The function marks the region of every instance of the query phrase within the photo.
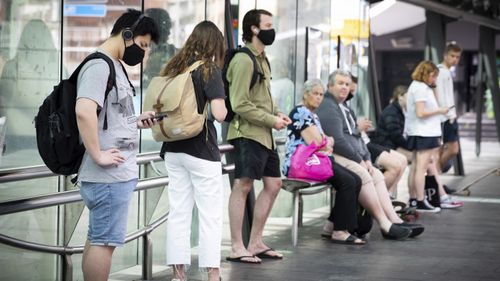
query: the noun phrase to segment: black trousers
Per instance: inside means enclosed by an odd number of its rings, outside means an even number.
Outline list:
[[[334,223],[334,230],[342,230],[357,229],[357,202],[362,183],[361,178],[349,170],[335,163],[334,158],[330,157],[335,175],[328,180],[336,191],[334,206],[331,211],[328,220]]]

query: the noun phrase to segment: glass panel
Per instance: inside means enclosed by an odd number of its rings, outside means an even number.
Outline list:
[[[222,33],[224,34],[224,22],[225,0],[208,0],[206,10],[207,17],[206,19],[215,23]],[[218,122],[213,122],[217,132],[218,144],[222,143],[222,124]]]
[[[6,116],[6,151],[0,164],[0,168],[27,165],[40,164],[41,160],[36,150],[35,132],[33,122],[39,106],[59,80],[60,52],[60,17],[55,8],[59,5],[59,1],[51,0],[23,1],[19,0],[2,1],[0,17],[1,30],[0,35],[0,67],[1,71],[0,86],[0,116]]]
[[[330,0],[322,0],[320,1],[299,1],[298,8],[300,12],[297,19],[297,51],[296,84],[297,90],[295,100],[295,104],[302,102],[302,86],[306,79],[319,78],[326,84],[330,69],[329,65],[332,60],[336,60],[333,56],[337,53],[330,51],[330,9],[331,5]]]
[[[5,154],[1,156],[0,169],[39,164],[43,163],[37,153],[33,121],[39,107],[54,85],[58,83],[60,70],[60,15],[57,8],[60,4],[60,0],[0,1],[0,117],[6,117],[5,127],[0,130],[0,142],[5,141]],[[0,228],[2,234],[26,241],[52,245],[57,245],[57,207],[0,216]],[[0,260],[2,277],[7,280],[56,280],[56,255],[44,254],[0,245],[1,256]],[[49,178],[2,184],[0,191],[0,201],[4,201],[56,192],[58,187],[58,177]]]
[[[56,264],[57,256],[52,254],[46,254],[32,251],[24,250],[0,244],[0,260],[2,276],[2,280],[57,280]],[[55,230],[57,225],[57,207],[43,209],[8,215],[0,216],[0,228],[2,234],[21,240],[31,242],[48,245],[57,245],[57,234]]]
[[[296,17],[297,9],[295,0],[286,2],[280,1],[257,1],[257,8],[267,10],[273,14],[273,24],[276,31],[276,38],[274,42],[271,46],[266,47],[266,54],[270,62],[272,71],[271,92],[275,103],[283,113],[288,114],[294,106],[294,98],[295,90],[294,83],[296,79],[294,70],[296,65]],[[274,131],[275,136],[286,137],[286,129],[278,132]]]
[[[367,73],[368,65],[368,48],[369,26],[369,5],[363,1],[336,0],[332,0],[332,5],[331,16],[333,20],[332,39],[337,41],[340,55],[338,64],[340,68],[351,72],[358,77],[358,86],[357,93],[350,102],[352,107],[356,112],[359,117],[366,117],[374,121],[375,120],[374,111],[374,102],[370,99],[372,98],[368,91],[368,77]],[[338,67],[334,66],[332,71]]]

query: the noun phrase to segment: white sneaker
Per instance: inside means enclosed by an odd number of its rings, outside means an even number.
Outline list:
[[[465,204],[461,201],[458,201],[454,200],[450,197],[446,195],[444,195],[440,198],[440,202],[441,208],[446,209],[450,209],[459,208],[463,206]]]
[[[416,209],[418,212],[437,213],[441,211],[441,208],[432,206],[427,200],[427,199],[422,200],[424,201],[417,201],[417,205]]]

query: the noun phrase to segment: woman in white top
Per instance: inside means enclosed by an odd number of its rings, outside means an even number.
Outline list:
[[[424,195],[425,179],[426,171],[430,167],[428,175],[433,174],[439,183],[438,174],[433,172],[435,167],[435,163],[438,159],[437,156],[441,140],[441,116],[448,113],[449,108],[438,106],[436,93],[434,89],[439,70],[431,61],[422,61],[416,68],[412,74],[413,81],[408,90],[406,123],[408,138],[408,148],[413,151],[414,161],[410,171],[410,181],[415,183],[410,192],[410,206],[415,207],[420,211],[425,212],[439,212],[440,208],[433,207],[426,199]]]

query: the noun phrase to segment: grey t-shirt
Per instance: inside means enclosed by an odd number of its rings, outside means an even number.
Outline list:
[[[101,111],[98,117],[98,137],[101,150],[107,150],[113,148],[119,148],[126,161],[122,164],[103,167],[96,164],[86,152],[79,171],[78,177],[80,181],[109,183],[127,181],[133,179],[138,178],[138,168],[136,162],[136,157],[139,143],[137,126],[133,103],[133,91],[119,62],[113,59],[116,76],[116,87],[111,90],[105,103],[104,98],[108,78],[110,70],[108,65],[103,59],[95,59],[86,63],[82,68],[78,76],[77,89],[77,98],[86,98],[95,101]],[[105,112],[107,112],[107,130],[103,130]]]

